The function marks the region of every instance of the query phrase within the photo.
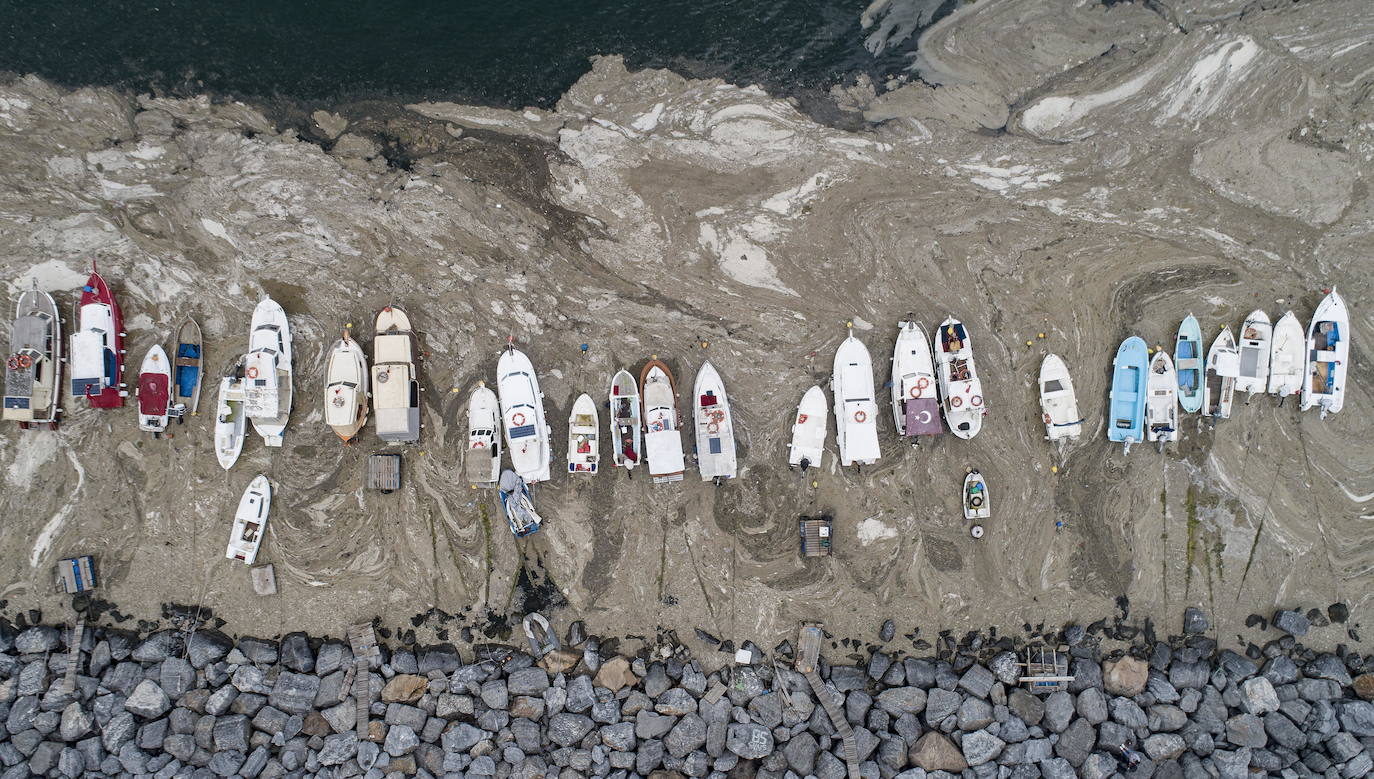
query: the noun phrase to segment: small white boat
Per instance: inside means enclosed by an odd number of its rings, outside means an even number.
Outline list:
[[[479,486],[493,486],[498,482],[501,466],[500,410],[496,394],[480,382],[470,396],[468,407],[468,443],[465,467],[469,482]]]
[[[1158,442],[1161,453],[1167,442],[1177,441],[1179,437],[1178,381],[1173,361],[1169,354],[1162,349],[1155,352],[1150,362],[1147,383],[1146,412],[1146,437],[1148,441]]]
[[[1270,371],[1271,342],[1273,329],[1268,315],[1263,310],[1255,310],[1248,315],[1241,328],[1239,347],[1239,375],[1236,379],[1234,388],[1236,392],[1247,392],[1247,404],[1254,394],[1266,392]]]
[[[59,407],[63,368],[61,322],[58,307],[49,293],[38,290],[34,281],[34,288],[20,294],[16,308],[16,315],[10,330],[10,351],[7,357],[4,382],[3,419],[18,421],[20,429],[28,429],[36,425],[45,425],[50,429],[57,429],[61,411]]]
[[[584,473],[593,475],[597,472],[599,461],[599,417],[595,403],[588,394],[583,393],[574,401],[569,418],[568,473],[573,474]]]
[[[154,345],[145,356],[141,364],[137,390],[137,402],[139,417],[138,425],[140,430],[152,432],[156,438],[168,427],[172,378],[170,364],[164,349],[159,345]]]
[[[961,502],[964,518],[969,521],[984,520],[990,518],[990,504],[987,483],[978,470],[970,469],[966,476],[961,489]],[[982,524],[974,524],[970,529],[971,535],[975,538],[981,538],[983,534]]]
[[[820,386],[812,386],[801,399],[794,419],[789,447],[789,467],[802,469],[803,474],[809,467],[819,467],[823,461],[825,440],[828,434],[828,420],[829,410],[824,392]]]
[[[226,374],[220,380],[219,387],[215,428],[215,443],[217,460],[224,470],[230,469],[239,457],[246,433],[247,417],[244,408],[244,378],[243,374],[245,358],[240,356],[231,365]]]
[[[1075,391],[1066,364],[1058,355],[1048,354],[1042,361],[1038,380],[1042,418],[1046,428],[1046,439],[1052,441],[1077,440],[1081,433],[1083,421],[1077,406]]]
[[[1288,311],[1280,319],[1274,327],[1271,339],[1270,374],[1267,390],[1269,394],[1275,395],[1282,399],[1301,392],[1304,376],[1306,340],[1302,325],[1296,316],[1292,311]]]
[[[375,322],[373,346],[372,385],[375,420],[378,437],[390,444],[414,443],[419,440],[421,428],[420,416],[421,392],[415,365],[419,357],[418,342],[407,315],[398,307],[388,306],[378,313]]]
[[[1350,365],[1349,350],[1351,333],[1347,308],[1334,287],[1318,306],[1308,329],[1306,343],[1307,352],[1306,375],[1302,388],[1300,410],[1319,407],[1323,419],[1330,413],[1338,413],[1342,407]]]
[[[241,498],[235,516],[230,540],[226,552],[226,559],[240,561],[248,565],[254,564],[265,535],[271,499],[271,486],[266,476],[260,474],[251,481]]]
[[[501,473],[499,483],[499,496],[511,530],[516,537],[525,537],[538,531],[542,525],[542,518],[534,508],[531,492],[527,483],[514,471],[508,469]]]
[[[610,414],[610,432],[614,466],[622,467],[631,472],[639,462],[642,455],[641,405],[638,386],[633,376],[629,371],[621,369],[612,378],[609,394]]]
[[[909,438],[914,446],[919,435],[938,435],[943,432],[938,397],[937,378],[929,340],[920,325],[914,321],[900,321],[892,361],[891,384],[891,401],[894,420],[898,435]]]
[[[675,379],[667,365],[655,357],[646,363],[641,372],[640,385],[645,430],[644,441],[650,475],[655,483],[666,483],[682,480],[685,469],[685,459],[682,448]]]
[[[550,429],[545,420],[543,397],[533,366],[528,357],[511,344],[498,360],[498,390],[505,438],[512,465],[516,473],[528,484],[550,479],[551,460]]]
[[[325,369],[326,391],[324,410],[325,421],[344,442],[350,442],[365,425],[368,412],[368,370],[364,352],[360,345],[352,339],[350,331],[345,329],[342,338],[332,346]]]
[[[1211,416],[1215,420],[1229,418],[1233,407],[1235,381],[1239,375],[1240,367],[1240,356],[1233,336],[1229,326],[1224,326],[1210,347],[1207,355],[1203,414]]]
[[[851,327],[850,333],[837,349],[834,359],[831,385],[834,412],[837,420],[837,441],[841,466],[873,464],[879,460],[881,455],[877,432],[876,407],[872,365],[868,350],[860,340],[853,336]]]
[[[735,478],[737,474],[737,464],[735,443],[733,431],[733,414],[721,377],[712,364],[706,360],[699,370],[694,384],[694,419],[696,431],[697,464],[703,481],[715,481],[718,485],[721,480]]]
[[[288,320],[284,308],[267,296],[256,306],[252,319],[249,350],[245,363],[244,408],[256,431],[263,438],[265,446],[281,448],[292,405],[292,343]]]
[[[963,323],[951,317],[942,322],[934,337],[933,350],[939,372],[941,394],[946,421],[956,436],[970,440],[979,433],[986,408],[982,394],[981,383],[976,373],[970,337]]]

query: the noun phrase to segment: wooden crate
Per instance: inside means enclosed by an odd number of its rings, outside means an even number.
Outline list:
[[[367,467],[367,487],[387,494],[401,488],[401,475],[402,455],[395,453],[377,454],[369,456]]]

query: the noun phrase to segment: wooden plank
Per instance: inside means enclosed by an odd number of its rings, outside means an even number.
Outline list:
[[[74,694],[76,687],[76,678],[79,670],[81,658],[81,645],[84,633],[84,618],[79,618],[74,627],[70,638],[68,656],[62,688],[62,692],[67,695]]]
[[[370,667],[373,660],[380,658],[374,631],[371,624],[353,625],[348,629],[347,634],[354,657],[353,682],[352,686],[356,709],[355,729],[358,740],[365,740],[369,734],[369,717],[371,702]]]

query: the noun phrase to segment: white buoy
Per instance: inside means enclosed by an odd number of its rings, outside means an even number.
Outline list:
[[[971,536],[975,539],[981,539],[984,533],[982,525],[975,525],[970,529]]]

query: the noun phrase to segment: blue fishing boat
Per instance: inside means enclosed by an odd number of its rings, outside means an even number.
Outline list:
[[[188,413],[194,416],[197,412],[203,372],[203,348],[200,328],[192,318],[187,317],[178,329],[174,368],[174,393],[171,411],[180,423],[184,422],[184,415]]]
[[[1183,411],[1190,413],[1200,412],[1203,402],[1203,373],[1204,367],[1200,326],[1195,317],[1190,314],[1183,320],[1178,329],[1173,359],[1178,381],[1178,401]]]
[[[1143,339],[1133,336],[1123,341],[1115,357],[1110,397],[1108,433],[1109,440],[1123,443],[1126,454],[1132,444],[1144,440],[1144,423],[1147,381],[1148,347]]]

